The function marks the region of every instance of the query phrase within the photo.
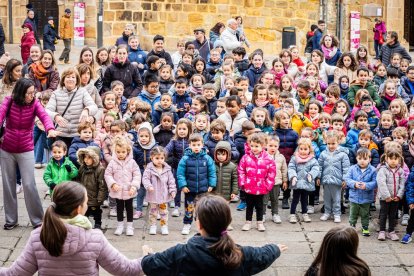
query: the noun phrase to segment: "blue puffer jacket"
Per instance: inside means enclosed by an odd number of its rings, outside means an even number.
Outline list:
[[[165,148],[166,151],[169,156],[173,158],[173,162],[171,166],[174,168],[177,168],[178,164],[180,161],[189,145],[188,140],[189,139],[172,139]]]
[[[146,62],[147,56],[146,52],[141,49],[139,45],[138,48],[135,50],[130,47],[128,47],[128,59],[132,64],[132,62],[136,62],[144,65],[144,68],[139,70],[141,77],[142,77],[144,73],[147,68]]]
[[[155,105],[160,102],[161,96],[161,95],[158,91],[158,95],[156,95],[152,100],[149,96],[149,94],[147,91],[143,90],[138,96],[137,99],[147,103],[151,106],[151,112],[154,112],[155,108]]]
[[[234,134],[234,136],[233,141],[234,139],[234,143],[240,155],[238,161],[240,161],[241,157],[245,155],[245,145],[247,142],[247,137],[243,135],[243,134],[241,131]]]
[[[196,154],[192,152],[193,151],[189,148],[185,150],[185,154],[179,163],[177,171],[177,177],[179,189],[186,187],[193,193],[202,193],[207,192],[209,187],[216,187],[217,178],[216,174],[216,170],[214,161],[206,152],[205,148],[202,149],[200,153]]]
[[[296,176],[297,181],[296,185],[291,187],[293,189],[303,189],[307,191],[315,191],[315,179],[318,178],[320,173],[318,161],[313,157],[308,161],[303,163],[298,161],[295,155],[293,155],[288,165],[288,177],[290,181]],[[309,182],[307,178],[308,173],[312,176],[312,180]]]
[[[376,168],[380,162],[380,156],[377,149],[373,148],[369,148],[369,149],[371,152],[371,160],[370,164],[374,167]],[[350,164],[352,165],[357,164],[356,155],[357,157],[357,152],[361,147],[359,143],[357,143],[354,148],[350,150],[349,155]]]
[[[263,108],[267,109],[270,119],[273,121],[276,111],[274,106],[272,104],[268,104]],[[253,110],[253,109],[257,107],[254,103],[251,103],[247,105],[245,110],[249,118],[250,118],[251,114]]]
[[[353,148],[358,142],[358,136],[360,131],[359,129],[351,128],[348,132],[346,137],[349,142],[352,146]]]
[[[266,69],[265,65],[263,63],[262,67],[258,68],[255,68],[252,64],[250,67],[246,72],[246,76],[249,80],[249,89],[247,89],[251,92],[253,92],[254,86],[258,83],[259,79],[262,74]]]
[[[348,150],[342,147],[338,147],[335,151],[331,153],[328,149],[322,152],[319,158],[319,163],[321,174],[320,173],[321,185],[342,185],[342,182],[345,181],[345,177],[348,171],[350,164],[348,154]]]
[[[95,143],[93,139],[89,141],[87,141],[81,140],[79,136],[75,137],[74,138],[70,147],[69,146],[68,155],[70,160],[78,169],[80,166],[79,162],[78,164],[77,152],[79,149],[86,148],[90,146],[95,146],[99,148],[99,145]],[[100,158],[102,161],[103,156],[101,151],[101,155]]]
[[[187,111],[185,108],[185,103],[188,103],[190,107],[192,103],[192,101],[191,96],[186,91],[183,95],[179,95],[176,91],[172,96],[172,101],[174,105],[175,105],[177,109],[177,113],[179,118],[184,118],[184,117],[187,112]]]
[[[297,133],[292,129],[276,129],[274,133],[275,134],[279,137],[280,140],[279,151],[285,158],[288,165],[290,161],[290,159],[296,149],[297,145],[297,141],[299,137]]]
[[[408,205],[413,204],[414,204],[414,166],[411,170],[410,175],[409,173],[408,179],[405,186],[406,192],[406,200]]]
[[[226,133],[225,133],[222,141],[226,141],[230,143],[231,147],[231,160],[236,161],[239,159],[240,155],[239,151],[237,150],[236,146],[232,140],[230,138],[229,133],[227,130]],[[205,146],[207,149],[208,155],[214,159],[214,154],[216,146],[219,141],[214,140],[214,139],[211,134],[212,133],[209,133],[206,140],[205,145]]]
[[[148,149],[143,148],[139,143],[135,143],[133,147],[133,159],[135,160],[139,167],[141,172],[141,174],[143,174],[146,167],[151,161],[150,158],[150,154],[152,147]],[[152,145],[155,146],[156,144]]]
[[[360,168],[357,164],[350,167],[347,174],[346,173],[345,179],[346,183],[349,188],[349,198],[350,202],[359,204],[363,204],[370,203],[374,202],[374,189],[377,187],[376,178],[377,173],[375,167],[369,164],[367,168],[363,173]],[[366,190],[356,189],[355,186],[355,182],[364,182],[366,186]]]

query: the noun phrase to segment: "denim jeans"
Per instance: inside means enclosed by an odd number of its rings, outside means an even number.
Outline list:
[[[46,133],[38,128],[36,125],[34,128],[34,144],[35,146],[34,151],[35,159],[35,163],[47,163],[43,161],[46,159],[44,157],[44,151],[46,147]]]
[[[143,203],[146,195],[146,190],[144,186],[142,185],[141,185],[138,191],[137,198],[136,196],[137,202],[136,210],[142,212],[143,207]]]
[[[376,56],[374,57],[377,59],[379,58],[380,50],[382,45],[380,45],[378,40],[374,40],[374,48]]]

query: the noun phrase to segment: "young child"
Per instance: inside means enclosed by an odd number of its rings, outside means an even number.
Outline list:
[[[157,229],[156,223],[158,214],[161,217],[160,222],[162,235],[169,235],[168,226],[168,210],[167,203],[175,198],[177,192],[175,180],[170,166],[165,161],[166,157],[166,153],[163,147],[159,146],[155,146],[151,151],[150,157],[152,162],[148,164],[144,172],[142,180],[142,184],[147,191],[146,196],[146,200],[149,204],[149,222],[150,224],[149,235],[156,235]]]
[[[276,172],[275,183],[270,193],[264,196],[264,210],[266,210],[267,203],[270,198],[270,203],[272,215],[272,219],[274,223],[279,224],[282,222],[278,212],[279,198],[280,190],[282,186],[287,186],[288,180],[288,170],[285,157],[279,152],[280,139],[277,135],[273,135],[269,137],[267,145],[267,151],[270,156],[275,162],[276,168]],[[265,213],[264,211],[263,219],[265,220]]]
[[[272,123],[269,117],[268,110],[262,107],[258,107],[254,108],[251,114],[251,120],[255,125],[256,128],[267,134],[269,134],[273,133],[273,128]]]
[[[299,200],[301,204],[303,221],[307,223],[312,222],[307,212],[308,198],[309,193],[315,191],[315,181],[320,175],[318,161],[314,158],[313,148],[311,144],[311,140],[306,138],[300,138],[298,141],[298,147],[294,155],[290,160],[288,167],[288,176],[291,184],[291,188],[293,191],[293,197],[290,210],[289,223],[297,223],[296,210]]]
[[[407,127],[408,119],[408,110],[406,105],[402,99],[397,98],[392,101],[389,106],[389,109],[393,115],[393,116],[396,126],[403,127]]]
[[[126,212],[127,221],[126,236],[134,236],[133,217],[133,199],[136,195],[141,183],[141,172],[137,164],[132,157],[132,148],[129,141],[125,138],[121,136],[117,136],[114,140],[113,145],[113,157],[105,171],[105,178],[108,188],[110,197],[116,199],[117,217],[117,227],[114,234],[120,236],[124,230],[124,209]]]
[[[398,205],[399,201],[403,198],[405,187],[405,179],[404,172],[402,168],[403,164],[403,157],[400,151],[394,149],[390,149],[383,154],[384,161],[381,164],[377,174],[377,179],[378,191],[380,199],[380,231],[378,236],[378,240],[384,241],[386,237],[394,241],[398,241],[399,239],[398,235],[394,232],[395,224],[395,217],[397,213]],[[385,234],[387,218],[388,220],[388,234]]]
[[[393,68],[394,69],[398,70],[399,75],[400,79],[403,75],[403,74],[400,69],[402,57],[401,53],[395,52],[391,54],[390,63],[387,67],[387,69]]]
[[[361,102],[361,106],[360,110],[364,111],[367,115],[368,116],[367,120],[369,127],[371,131],[375,129],[378,126],[380,114],[378,110],[377,110],[373,101],[368,95],[362,96],[362,97],[360,101]],[[350,115],[352,119],[352,116],[354,113]],[[358,108],[353,108],[356,109]]]
[[[217,76],[218,72],[216,75],[215,80],[215,84],[216,92],[220,92],[226,89],[225,84],[226,77],[227,78],[233,78],[235,77],[234,72],[234,68],[233,63],[229,62],[224,62],[221,68],[221,69],[223,73],[219,76]]]
[[[349,143],[353,145],[357,144],[359,132],[363,129],[367,129],[369,128],[368,121],[368,116],[365,111],[360,110],[355,114],[354,119],[354,128],[352,128],[348,131],[347,136],[347,140],[349,140]]]
[[[238,168],[239,180],[239,186],[246,194],[246,202],[247,206],[246,211],[246,222],[242,228],[242,231],[249,231],[251,228],[252,217],[254,208],[256,209],[257,229],[262,232],[266,230],[263,223],[263,199],[264,195],[269,193],[273,189],[276,175],[276,166],[274,161],[265,150],[266,142],[266,136],[263,134],[255,133],[248,137],[248,142],[245,146],[245,154],[240,161]]]
[[[159,84],[159,79],[157,76],[151,75],[144,78],[144,85],[143,89],[139,95],[138,94],[137,99],[149,104],[151,107],[151,112],[154,112],[156,105],[159,104],[161,98],[161,94],[158,90]]]
[[[210,157],[214,158],[214,151],[216,146],[218,142],[222,141],[226,141],[230,143],[231,147],[231,160],[238,160],[239,158],[239,153],[237,150],[235,145],[231,139],[228,132],[226,128],[225,122],[220,119],[217,119],[211,123],[210,128],[210,132],[205,141],[205,147],[207,148],[207,152]]]
[[[350,225],[355,228],[358,218],[361,217],[362,232],[363,236],[370,236],[369,227],[369,217],[370,205],[374,199],[374,191],[377,186],[376,179],[377,175],[376,168],[370,164],[371,162],[371,152],[366,148],[359,148],[356,155],[357,164],[351,166],[345,178],[345,181],[349,190],[350,211],[349,218]]]
[[[157,105],[152,113],[152,122],[154,126],[158,126],[160,124],[161,120],[162,113],[167,112],[173,114],[174,118],[173,122],[174,124],[179,120],[176,107],[173,104],[172,96],[170,94],[166,93],[161,95],[161,97],[159,105]]]
[[[66,157],[67,149],[66,144],[62,141],[58,140],[53,143],[51,147],[52,158],[49,162],[47,166],[43,175],[43,179],[48,187],[51,195],[56,186],[65,181],[73,180],[78,174],[78,170],[74,164]]]
[[[168,92],[170,89],[174,84],[173,74],[173,70],[170,65],[166,64],[162,66],[161,67],[159,70],[160,81],[159,86],[159,92],[162,94],[168,93]]]
[[[411,171],[407,180],[405,188],[406,190],[405,197],[406,195],[406,200],[410,210],[411,210],[406,230],[406,234],[404,236],[401,240],[401,243],[406,244],[410,243],[412,241],[412,237],[411,237],[414,230],[414,211],[412,211],[414,208],[414,170],[411,170]]]
[[[358,67],[358,63],[355,58],[353,54],[350,52],[346,52],[341,55],[341,56],[338,61],[336,67],[337,67],[334,72],[334,81],[335,83],[339,83],[339,78],[344,75],[348,77],[350,83],[352,83],[356,78],[356,71]]]
[[[373,79],[374,84],[378,87],[380,87],[387,79],[387,69],[385,65],[381,63],[381,64],[378,65],[377,69],[376,74]]]
[[[268,110],[268,113],[271,120],[273,120],[273,119],[275,115],[275,109],[273,105],[269,103],[269,97],[267,89],[268,88],[264,85],[260,84],[254,87],[252,98],[252,103],[248,104],[246,108],[246,112],[248,116],[250,116],[254,108],[258,107],[262,107]]]
[[[334,84],[330,84],[332,85],[329,85],[325,92],[326,96],[326,102],[323,108],[323,111],[329,114],[332,114],[335,106],[335,104],[340,98],[340,94],[341,92],[339,86]]]
[[[129,103],[128,99],[124,96],[123,97],[124,89],[124,84],[120,81],[116,80],[112,82],[111,83],[111,91],[115,94],[116,98],[115,101],[116,105],[121,113],[123,114],[127,112],[128,108],[128,103]],[[130,99],[130,103],[132,99]]]
[[[95,126],[92,124],[88,122],[83,122],[85,123],[80,123],[78,127],[78,131],[79,137],[76,136],[72,141],[68,154],[69,158],[76,167],[79,168],[80,164],[78,163],[77,152],[78,150],[82,148],[86,148],[90,146],[94,146],[99,147],[99,146],[94,140],[95,130]]]
[[[361,67],[369,68],[370,70],[374,69],[374,67],[370,60],[369,53],[367,47],[363,45],[360,45],[357,50],[355,58],[358,66]]]
[[[222,63],[220,56],[221,56],[219,51],[217,48],[213,48],[215,49],[210,50],[210,58],[207,63],[206,65],[206,69],[209,74],[213,76],[215,76],[218,71],[219,70]]]
[[[380,95],[382,100],[382,104],[379,108],[382,110],[386,110],[389,109],[390,103],[395,99],[400,98],[396,90],[396,86],[394,81],[390,80],[386,80],[383,85],[385,87]]]
[[[401,77],[406,76],[408,67],[410,66],[410,61],[408,59],[404,59],[404,57],[401,61],[400,66],[400,71],[402,75]]]
[[[203,92],[203,86],[206,82],[205,77],[200,74],[195,74],[191,77],[190,82],[190,86],[188,90],[189,90],[191,96],[193,97],[197,95],[201,95]]]
[[[232,96],[227,97],[226,104],[227,111],[224,114],[220,115],[218,119],[219,119],[225,122],[227,131],[229,131],[230,137],[234,137],[235,133],[237,133],[241,131],[243,123],[248,120],[248,117],[244,109],[242,109],[242,103],[241,99],[237,96],[234,95]]]
[[[190,106],[192,105],[192,101],[191,97],[187,91],[187,80],[184,78],[177,78],[174,85],[175,91],[172,95],[172,100],[177,109],[177,112],[179,119],[183,118],[188,111],[190,110]]]
[[[319,118],[320,114],[323,110],[322,106],[320,102],[314,99],[311,99],[306,105],[304,111],[304,115],[311,121],[313,125],[312,129],[316,130],[319,126]]]
[[[369,92],[369,96],[372,98],[375,103],[376,106],[381,106],[381,100],[374,85],[370,82],[368,81],[369,71],[367,68],[359,68],[357,71],[357,77],[355,81],[351,82],[350,88],[347,97],[348,102],[350,106],[354,106],[356,93],[361,89],[365,89]]]
[[[207,71],[206,66],[205,60],[201,57],[196,57],[192,62],[192,66],[194,69],[196,74],[200,74],[201,75],[205,78],[206,82],[206,83],[210,83],[213,84],[214,82],[213,75],[212,75]]]
[[[394,123],[393,116],[391,112],[387,110],[386,110],[381,113],[380,123],[379,121],[378,127],[373,131],[373,138],[374,142],[378,145],[379,149],[379,154],[382,155],[384,151],[384,147],[388,142],[392,141],[392,133],[395,128]]]
[[[278,86],[280,86],[282,76],[283,76],[286,74],[283,62],[282,61],[280,58],[276,57],[272,62],[272,69],[269,71],[273,74],[274,80],[274,84]]]
[[[211,113],[210,115],[210,119],[212,120],[216,119],[226,112],[226,98],[221,98],[217,100],[217,104],[216,108],[215,113]]]
[[[120,112],[119,107],[116,102],[116,95],[115,93],[111,91],[107,91],[102,95],[103,107],[102,114],[101,114],[96,117],[100,118],[104,117],[106,114],[110,114],[114,115],[117,119],[122,119],[122,115]],[[98,120],[97,123],[98,130],[101,126],[100,120]]]
[[[345,128],[349,129],[348,128],[349,124],[351,119],[350,120],[351,111],[350,107],[345,99],[339,99],[335,104],[334,108],[332,112],[334,114],[336,113],[342,116],[344,120],[345,124]]]
[[[301,80],[297,85],[297,92],[296,99],[299,103],[299,107],[298,111],[302,113],[304,112],[304,109],[307,103],[313,98],[309,91],[311,89],[309,81],[305,80]]]
[[[281,106],[279,102],[280,92],[280,88],[277,86],[273,84],[272,84],[268,86],[268,90],[269,98],[270,103],[274,106],[276,111],[281,108]]]
[[[380,162],[380,156],[378,152],[378,148],[377,144],[373,141],[373,135],[371,131],[367,129],[364,129],[359,132],[358,137],[358,142],[354,147],[354,148],[350,150],[349,154],[350,164],[353,165],[357,163],[357,151],[361,148],[366,148],[371,152],[370,157],[370,164],[374,167],[376,168]]]
[[[142,74],[142,78],[144,81],[147,77],[152,76],[159,77],[159,73],[158,71],[161,65],[161,62],[159,57],[155,55],[151,55],[147,57],[146,61],[146,65],[147,69],[143,75]]]
[[[80,87],[82,87],[86,89],[94,102],[97,106],[98,108],[98,113],[95,117],[95,118],[100,119],[99,113],[100,113],[103,108],[102,99],[99,94],[98,90],[95,86],[95,81],[93,80],[95,76],[95,72],[93,71],[92,67],[88,65],[85,63],[81,63],[76,66],[76,70],[78,71],[80,78]]]
[[[219,94],[219,98],[224,97],[226,97],[230,95],[230,92],[232,88],[236,86],[237,82],[236,81],[233,77],[226,77],[224,81],[224,85],[225,89],[220,91]]]
[[[213,120],[217,118],[218,117],[216,114],[217,102],[217,98],[215,97],[216,93],[214,89],[214,85],[209,83],[208,83],[204,85],[203,86],[202,96],[207,100],[208,108],[210,115],[211,120]]]
[[[235,67],[237,68],[241,75],[245,75],[243,74],[248,70],[249,66],[249,63],[247,59],[245,59],[246,53],[246,49],[243,47],[238,47],[232,50],[232,52],[233,56],[235,60]]]
[[[101,207],[106,197],[108,191],[107,186],[104,179],[105,169],[100,162],[100,158],[101,152],[99,147],[90,146],[90,147],[79,149],[77,153],[78,161],[80,165],[79,172],[79,182],[86,188],[88,196],[88,209],[85,215],[86,217],[93,216],[94,220],[94,229],[101,229],[102,221],[102,212]]]
[[[185,149],[185,154],[178,164],[177,173],[178,186],[180,191],[184,192],[185,196],[185,215],[183,221],[184,225],[181,233],[184,235],[188,235],[190,233],[196,201],[196,197],[201,194],[212,191],[215,186],[216,188],[217,179],[214,161],[206,152],[205,148],[203,146],[203,138],[198,134],[191,134],[189,140],[189,148]]]
[[[345,188],[345,177],[348,171],[350,164],[347,150],[339,146],[339,140],[336,131],[328,131],[326,134],[326,138],[327,150],[323,151],[319,158],[319,163],[321,174],[316,183],[318,185],[322,184],[324,188],[324,196],[325,212],[320,218],[321,221],[325,221],[329,219],[332,213],[334,216],[334,223],[341,223],[341,191],[344,186]]]
[[[186,118],[190,120],[192,122],[194,122],[195,118],[196,115],[202,113],[209,114],[208,106],[208,102],[207,101],[203,96],[199,95],[196,95],[192,100],[192,102],[190,110],[185,114],[184,118]]]
[[[281,93],[285,92],[289,93],[290,97],[296,98],[297,93],[296,89],[294,89],[293,85],[294,83],[292,78],[288,75],[284,75],[281,79],[281,83],[280,87]]]
[[[204,141],[208,139],[210,129],[209,116],[209,115],[202,113],[195,115],[195,120],[193,124],[193,133],[198,133],[202,136]]]
[[[131,35],[128,39],[128,46],[129,44],[128,53],[128,60],[134,65],[138,67],[140,74],[141,78],[142,77],[147,66],[146,65],[147,53],[140,48],[139,37],[136,35]]]
[[[175,133],[175,129],[176,127],[174,123],[174,116],[172,113],[168,112],[164,112],[161,116],[161,120],[160,124],[155,127],[154,126],[153,132],[155,140],[160,146],[164,147],[170,142],[173,137]]]
[[[38,169],[42,168],[44,163],[49,162],[49,156],[50,152],[47,148],[47,136],[42,123],[39,118],[35,118],[35,124],[33,132],[34,138],[33,142],[34,146],[35,164],[35,168]],[[52,92],[44,91],[41,95],[40,101],[42,106],[45,107],[49,101],[52,94]],[[46,162],[43,161],[46,160]]]

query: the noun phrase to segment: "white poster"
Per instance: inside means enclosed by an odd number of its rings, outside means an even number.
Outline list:
[[[85,32],[85,3],[81,2],[75,2],[74,5],[74,45],[77,46],[84,46]]]
[[[355,53],[360,45],[360,13],[356,11],[351,11],[350,16],[350,51]]]

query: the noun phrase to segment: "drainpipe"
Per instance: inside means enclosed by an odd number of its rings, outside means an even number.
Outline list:
[[[102,47],[103,43],[103,0],[99,0],[98,12],[97,17],[97,46],[98,48]]]
[[[337,0],[336,4],[337,10],[337,19],[336,26],[337,24],[336,31],[336,36],[338,37],[339,43],[339,47],[342,51],[343,42],[342,44],[343,38],[342,40],[343,30],[344,17],[343,6],[342,0]]]
[[[9,43],[12,44],[13,42],[13,25],[12,8],[12,0],[9,0],[8,3],[8,11],[9,17],[8,15],[9,20],[8,25],[9,23]]]

